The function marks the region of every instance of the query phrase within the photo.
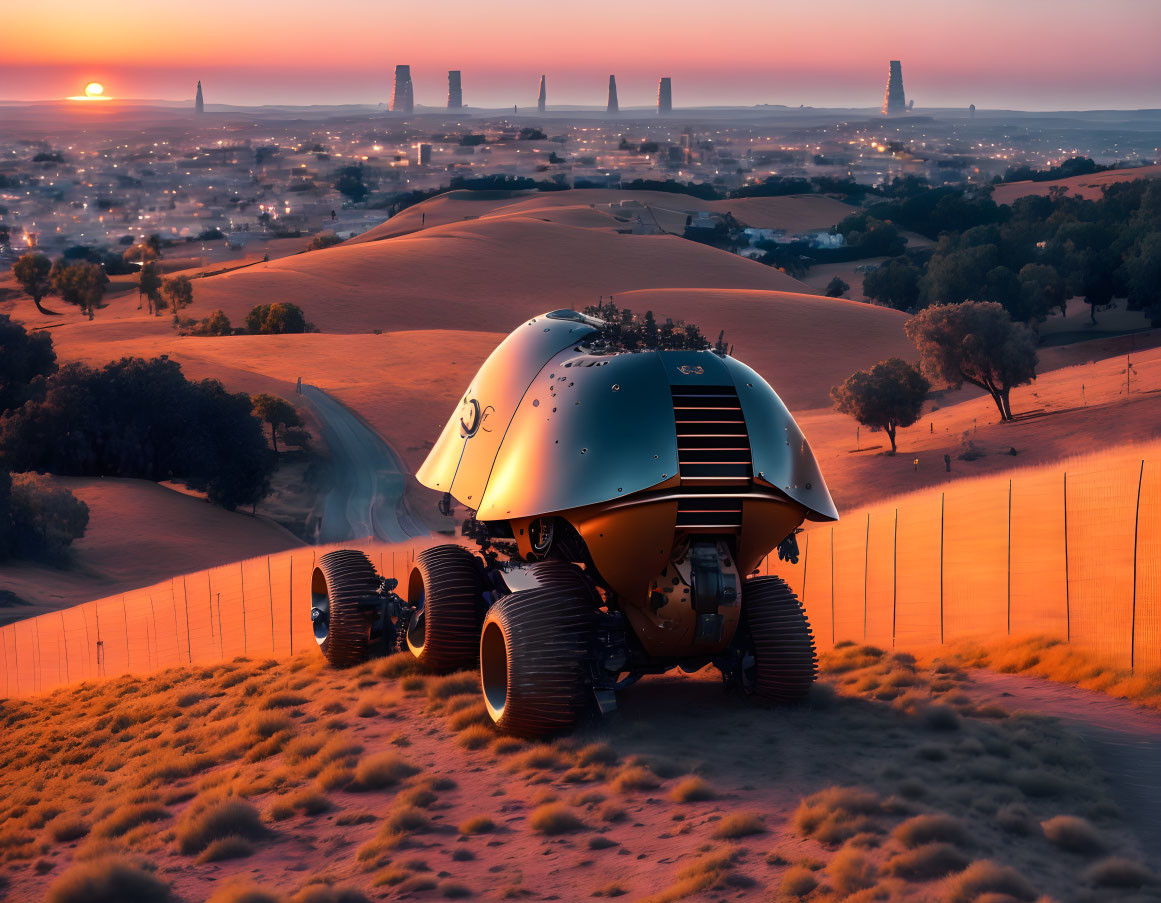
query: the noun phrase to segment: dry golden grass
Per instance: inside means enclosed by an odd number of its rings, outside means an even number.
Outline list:
[[[496,826],[494,821],[489,815],[476,815],[460,823],[458,830],[461,835],[474,835],[492,832]]]
[[[707,854],[680,868],[673,884],[656,894],[644,898],[644,903],[668,903],[710,890],[726,887],[733,864],[732,855],[726,851],[716,851]]]
[[[1016,900],[1030,901],[1036,899],[1037,894],[1032,886],[1021,874],[1011,867],[1001,866],[989,860],[981,860],[973,863],[960,874],[948,880],[944,893],[947,903],[972,903],[985,894],[1003,895]]]
[[[896,853],[886,861],[884,869],[887,874],[915,881],[927,881],[943,877],[966,868],[971,860],[954,847],[946,843],[929,843]]]
[[[209,843],[197,858],[197,862],[202,864],[230,859],[243,858],[252,855],[255,850],[255,846],[251,840],[235,835],[227,835]]]
[[[1149,868],[1138,862],[1122,857],[1110,857],[1092,864],[1084,873],[1084,881],[1097,887],[1133,889],[1155,884],[1160,880]]]
[[[406,778],[418,773],[418,769],[397,753],[386,752],[370,755],[360,760],[355,770],[354,781],[346,788],[351,791],[369,791],[380,790],[397,784]]]
[[[609,786],[615,792],[622,794],[645,790],[652,790],[660,787],[661,781],[659,777],[646,767],[635,765],[631,765],[618,772],[610,782]]]
[[[45,903],[138,903],[169,903],[173,898],[168,884],[148,869],[125,857],[109,856],[78,863],[70,868],[50,887]]]
[[[941,842],[956,845],[966,844],[968,840],[967,832],[958,820],[946,814],[925,814],[915,816],[900,823],[893,831],[891,836],[904,847],[910,849],[932,843]]]
[[[547,835],[556,835],[574,832],[584,828],[584,822],[571,811],[564,803],[550,802],[536,807],[531,813],[528,820],[530,828],[535,832]]]
[[[786,898],[801,899],[810,895],[818,886],[818,881],[814,872],[810,869],[803,866],[791,866],[783,875],[779,887],[780,894]]]
[[[713,832],[714,839],[734,839],[766,832],[767,828],[759,815],[749,812],[741,812],[724,816],[718,823]]]
[[[670,799],[676,802],[683,803],[713,800],[717,795],[713,787],[699,776],[690,776],[677,783],[670,792]]]
[[[1070,852],[1092,855],[1102,851],[1106,845],[1099,831],[1084,818],[1068,815],[1058,815],[1041,823],[1044,835],[1051,843]]]
[[[798,832],[826,844],[836,844],[848,840],[856,834],[879,830],[873,816],[882,813],[882,803],[876,795],[862,788],[846,787],[832,787],[809,796],[800,804],[793,817],[793,825]]]
[[[941,652],[940,656],[960,667],[973,668],[987,668],[1004,673],[1026,673],[1104,693],[1156,709],[1161,709],[1161,670],[1138,669],[1134,672],[1056,639],[1045,637],[1027,637],[986,644],[964,642]]]
[[[263,823],[257,810],[252,804],[240,799],[227,797],[195,802],[183,816],[177,827],[176,836],[179,852],[188,855],[199,853],[206,849],[213,841],[228,837],[238,837],[250,840],[261,840],[270,833]]]
[[[827,867],[827,873],[835,890],[842,896],[847,897],[859,891],[874,887],[878,878],[878,870],[873,861],[856,848],[848,845],[841,849],[833,858]]]

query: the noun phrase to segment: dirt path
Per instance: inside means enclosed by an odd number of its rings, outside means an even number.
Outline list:
[[[371,536],[384,541],[402,541],[428,532],[410,516],[404,505],[404,488],[409,475],[404,464],[386,442],[349,409],[317,387],[303,384],[302,394],[319,418],[324,439],[332,455],[334,479],[323,504],[323,515],[318,542],[327,543]]]
[[[1060,719],[1085,740],[1109,781],[1110,795],[1121,807],[1127,820],[1134,828],[1144,849],[1157,861],[1161,861],[1161,714],[1103,694],[1030,676],[1003,674],[976,669],[971,674],[976,693],[985,701],[998,703],[1008,709],[1023,710]]]

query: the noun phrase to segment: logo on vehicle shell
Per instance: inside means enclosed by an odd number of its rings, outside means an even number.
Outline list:
[[[684,375],[704,375],[704,368],[698,365],[691,365],[685,364],[677,367],[677,370]]]

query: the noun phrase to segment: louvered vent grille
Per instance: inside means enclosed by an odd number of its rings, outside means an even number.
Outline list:
[[[743,413],[734,387],[694,386],[672,386],[672,396],[676,426],[680,475],[683,481],[746,481],[752,476],[751,455]]]
[[[676,528],[684,530],[740,530],[742,525],[742,498],[724,495],[695,494],[682,497],[678,502]]]

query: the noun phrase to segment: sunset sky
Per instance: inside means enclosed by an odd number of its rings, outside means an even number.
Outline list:
[[[0,100],[47,100],[80,93],[86,83],[99,80],[115,98],[191,99],[197,79],[204,81],[207,103],[374,103],[388,100],[395,63],[411,63],[419,104],[440,105],[446,101],[446,70],[463,69],[465,102],[478,106],[531,105],[541,72],[549,76],[549,104],[603,104],[608,75],[616,72],[622,106],[655,103],[657,76],[673,76],[675,106],[770,103],[825,106],[878,106],[889,59],[902,59],[905,85],[918,106],[966,106],[1047,109],[1161,108],[1161,2],[1154,0],[832,0],[816,3],[743,0],[729,5],[688,0],[634,4],[604,0],[563,5],[536,0],[402,2],[271,0],[215,0],[162,4],[147,0],[55,0],[12,5],[0,34]]]

